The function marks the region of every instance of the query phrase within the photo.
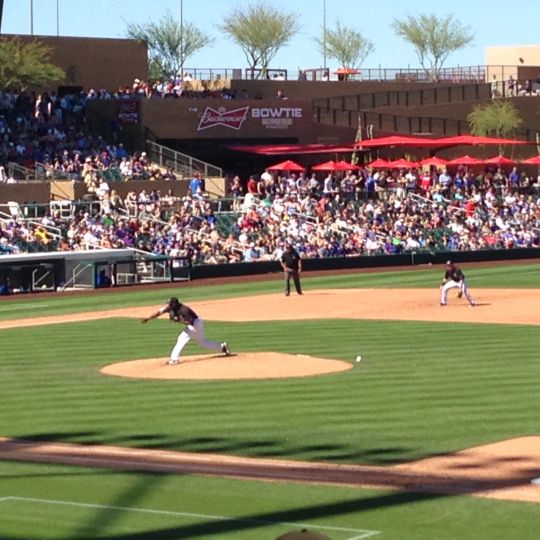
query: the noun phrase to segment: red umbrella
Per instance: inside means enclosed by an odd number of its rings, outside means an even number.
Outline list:
[[[359,170],[360,167],[356,165],[350,163],[343,160],[340,161],[336,162],[336,167],[340,166],[338,170],[348,171],[349,170]]]
[[[436,157],[435,157],[431,157],[425,159],[421,161],[421,165],[424,166],[436,166],[434,167],[445,166],[448,162],[449,161],[442,158]]]
[[[540,165],[540,156],[535,156],[522,161],[522,164],[539,165]]]
[[[348,67],[344,67],[336,70],[334,73],[338,75],[352,75],[361,74],[361,71],[355,68]]]
[[[287,160],[282,162],[278,163],[267,168],[267,170],[272,171],[278,171],[299,172],[305,172],[306,168],[299,164],[291,160]]]
[[[386,160],[381,158],[379,158],[373,161],[374,162],[369,163],[369,166],[375,168],[384,168],[388,167],[389,163],[390,162]]]
[[[312,168],[313,171],[332,171],[332,172],[344,170],[337,162],[331,160],[314,166]]]
[[[418,167],[419,163],[415,162],[411,162],[403,158],[397,160],[388,162],[388,167],[391,168],[397,168],[395,169],[404,168],[411,168]]]
[[[483,164],[483,161],[479,159],[466,155],[454,159],[448,162],[448,165],[476,165]]]
[[[501,166],[510,165],[514,165],[516,162],[513,160],[500,155],[484,160],[484,164]]]

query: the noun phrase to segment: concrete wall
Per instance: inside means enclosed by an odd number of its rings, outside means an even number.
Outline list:
[[[23,43],[31,42],[36,39],[51,48],[51,62],[66,71],[67,78],[62,84],[73,86],[80,86],[87,90],[104,88],[110,90],[115,90],[120,86],[130,86],[134,78],[146,79],[148,75],[146,44],[131,39],[116,39],[20,35],[19,37]],[[17,36],[11,35],[2,35],[9,39]],[[53,85],[50,89],[55,89],[57,85]]]
[[[43,182],[35,181],[15,184],[4,184],[0,190],[0,205],[12,200],[21,204],[47,204],[52,200],[78,200],[87,192],[83,182],[74,183],[70,181]],[[176,196],[183,196],[187,195],[188,181],[152,181],[132,180],[127,182],[110,183],[110,188],[116,190],[121,197],[125,197],[129,191],[141,192],[144,188],[148,192],[152,190],[158,190],[164,195],[170,188]],[[223,195],[225,191],[223,179],[209,179],[209,191],[218,195]]]
[[[43,182],[35,181],[33,182],[29,182],[13,184],[3,184],[0,188],[0,203],[4,204],[11,200],[19,203],[48,203],[50,199],[50,182]]]
[[[239,80],[233,79],[230,87],[238,92],[245,90],[250,98],[275,99],[277,92],[280,88],[289,99],[303,99],[310,100],[329,97],[346,96],[364,93],[380,92],[419,88],[427,89],[439,86],[444,84],[417,82],[389,81],[286,81],[260,80]]]

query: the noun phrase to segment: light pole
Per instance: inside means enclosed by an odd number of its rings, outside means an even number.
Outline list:
[[[184,50],[183,21],[183,0],[180,0],[180,77],[183,81],[184,76],[183,72],[184,66]]]
[[[56,22],[57,36],[59,36],[59,0],[56,0]]]
[[[326,71],[327,65],[327,53],[326,32],[326,0],[323,0],[323,66]]]
[[[33,21],[33,0],[30,0],[30,33],[33,37],[34,34]]]

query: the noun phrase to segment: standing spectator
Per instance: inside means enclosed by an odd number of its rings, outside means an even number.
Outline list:
[[[516,93],[516,82],[511,74],[507,82],[507,96],[505,97],[515,97]]]
[[[192,197],[197,197],[199,198],[203,196],[204,192],[204,187],[203,182],[201,176],[199,172],[195,172],[192,179],[190,181],[188,189],[189,193]]]
[[[233,199],[233,211],[236,212],[240,211],[241,200],[243,193],[243,189],[240,177],[237,174],[232,180],[231,184],[229,188],[229,192]]]

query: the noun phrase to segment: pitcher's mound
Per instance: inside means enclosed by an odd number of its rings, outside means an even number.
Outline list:
[[[231,356],[217,355],[186,356],[178,365],[167,365],[167,358],[136,360],[117,363],[106,366],[100,370],[103,374],[134,378],[157,379],[224,380],[281,378],[301,377],[341,372],[352,368],[352,364],[343,361],[319,358],[305,355],[295,355],[270,352],[232,354]]]

